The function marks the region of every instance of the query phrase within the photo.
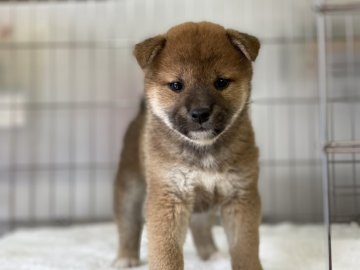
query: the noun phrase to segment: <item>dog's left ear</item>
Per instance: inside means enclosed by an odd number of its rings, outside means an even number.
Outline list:
[[[134,48],[133,53],[138,63],[142,69],[145,69],[154,59],[165,45],[166,40],[164,36],[160,35],[147,39],[140,43],[136,44]]]
[[[257,57],[260,48],[260,44],[259,40],[255,37],[245,33],[242,33],[232,29],[227,29],[226,32],[228,37],[234,46],[242,52],[246,57],[249,61],[255,61]]]

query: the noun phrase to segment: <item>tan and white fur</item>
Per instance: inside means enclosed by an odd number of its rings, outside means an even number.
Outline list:
[[[252,63],[257,57],[260,46],[258,39],[250,35],[207,22],[181,24],[170,29],[167,33],[150,38],[136,45],[134,50],[134,54],[145,75],[145,102],[135,120],[131,123],[125,136],[124,146],[114,188],[114,207],[119,236],[119,246],[118,255],[115,265],[122,267],[131,267],[139,264],[139,248],[144,216],[147,226],[148,238],[149,270],[184,270],[184,261],[182,248],[188,227],[190,227],[199,256],[205,260],[216,253],[217,249],[211,234],[211,226],[215,219],[214,212],[220,208],[221,221],[228,239],[232,270],[260,270],[259,249],[260,200],[258,190],[258,152],[249,115],[249,100],[251,91]]]

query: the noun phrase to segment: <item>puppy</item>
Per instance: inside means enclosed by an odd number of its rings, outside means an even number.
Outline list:
[[[142,210],[144,210],[148,233],[149,270],[184,270],[184,263],[182,249],[188,226],[190,227],[199,256],[204,259],[211,257],[217,250],[211,234],[211,225],[214,219],[214,209],[220,208],[222,222],[228,239],[232,270],[261,270],[258,252],[259,240],[258,228],[260,223],[260,201],[257,184],[258,180],[258,152],[249,115],[249,101],[251,89],[252,63],[257,57],[260,46],[258,39],[252,36],[208,22],[182,24],[172,28],[165,34],[150,38],[136,45],[134,50],[134,54],[145,75],[145,104],[136,118],[130,125],[125,136],[125,142],[115,183],[115,198],[114,207],[119,236],[118,266],[129,267],[138,265],[140,240],[143,223]]]

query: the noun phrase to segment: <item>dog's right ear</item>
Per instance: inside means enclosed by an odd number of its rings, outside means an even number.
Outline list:
[[[255,37],[251,35],[244,33],[242,33],[232,29],[227,29],[226,31],[229,38],[232,44],[239,50],[244,54],[249,61],[255,61],[257,57],[260,48],[260,44],[259,40]]]
[[[138,63],[142,69],[145,69],[154,59],[165,45],[166,41],[165,37],[161,35],[160,35],[147,39],[140,43],[136,44],[133,53],[136,58]]]

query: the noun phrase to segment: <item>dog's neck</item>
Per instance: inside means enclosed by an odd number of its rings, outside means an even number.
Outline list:
[[[224,162],[228,161],[228,156],[232,156],[235,153],[240,155],[246,148],[248,152],[249,147],[255,148],[255,141],[252,127],[249,116],[248,107],[245,107],[244,109],[227,129],[211,144],[200,144],[185,138],[176,131],[169,127],[158,117],[149,110],[148,109],[147,126],[148,142],[158,149],[161,149],[163,153],[167,153],[169,157],[181,158],[192,164],[198,164],[205,169],[211,168],[218,169]]]

